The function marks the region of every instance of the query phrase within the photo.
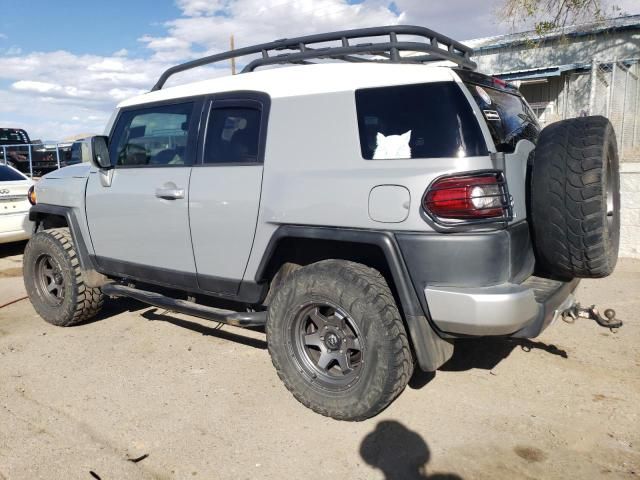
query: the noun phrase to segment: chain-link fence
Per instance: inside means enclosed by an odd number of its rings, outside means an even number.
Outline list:
[[[640,161],[640,62],[628,61],[615,61],[611,63],[594,63],[591,72],[591,84],[589,102],[589,114],[594,115],[604,115],[610,119],[616,132],[620,157],[624,161]]]

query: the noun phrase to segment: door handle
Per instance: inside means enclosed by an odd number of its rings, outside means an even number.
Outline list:
[[[174,185],[167,185],[156,189],[155,194],[156,197],[164,199],[171,200],[181,199],[185,198],[185,189],[178,188]]]

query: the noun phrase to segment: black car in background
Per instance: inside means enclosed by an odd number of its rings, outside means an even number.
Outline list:
[[[0,164],[7,164],[28,175],[32,175],[38,177],[58,168],[58,157],[59,155],[60,167],[74,163],[71,158],[71,144],[67,144],[56,146],[56,144],[46,145],[39,140],[31,140],[24,129],[10,128],[0,128]],[[31,167],[29,161],[29,145],[31,145]]]

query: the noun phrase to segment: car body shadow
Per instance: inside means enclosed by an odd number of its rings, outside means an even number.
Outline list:
[[[0,259],[9,257],[23,254],[25,248],[27,244],[27,241],[19,241],[17,242],[13,242],[0,244]]]
[[[142,313],[141,316],[150,321],[161,321],[205,335],[231,341],[262,350],[267,350],[267,342],[263,340],[245,336],[227,330],[223,330],[224,324],[216,324],[212,328],[199,323],[175,317],[168,312],[162,311],[162,313],[158,313],[159,309],[153,308]]]
[[[427,474],[427,465],[431,458],[431,452],[425,440],[416,432],[409,429],[397,421],[391,420],[386,420],[378,423],[373,431],[364,438],[360,446],[360,455],[367,464],[383,472],[386,480],[461,480],[461,476],[451,473],[441,473]]]
[[[520,347],[523,351],[540,350],[565,359],[568,358],[568,353],[552,344],[526,339],[498,337],[494,338],[456,340],[453,357],[438,370],[454,372],[476,369],[492,370],[516,348]],[[409,383],[410,388],[419,389],[426,385],[435,378],[436,372],[424,372],[417,369]]]
[[[511,338],[484,338],[482,339],[458,340],[456,343],[453,357],[440,369],[444,371],[464,371],[476,368],[480,369],[491,370],[497,366],[501,361],[508,357],[515,348],[519,347],[524,351],[528,352],[532,350],[541,350],[553,355],[565,358],[569,358],[567,352],[553,345],[527,339]]]
[[[123,297],[113,300],[106,299],[102,308],[98,314],[94,317],[80,323],[77,325],[88,325],[98,321],[105,320],[126,312],[136,312],[144,309],[149,306],[132,299]]]

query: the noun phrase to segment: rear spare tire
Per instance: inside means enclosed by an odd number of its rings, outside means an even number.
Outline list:
[[[551,124],[542,130],[534,154],[531,176],[530,211],[535,250],[539,266],[548,273],[565,278],[600,278],[611,274],[617,261],[619,242],[620,216],[619,165],[615,132],[609,120],[601,115],[564,120]]]

